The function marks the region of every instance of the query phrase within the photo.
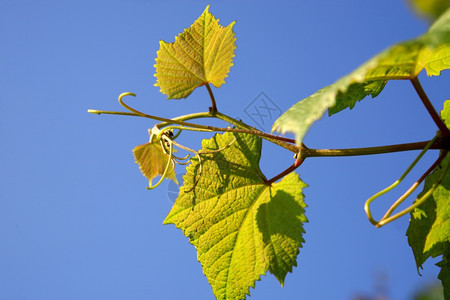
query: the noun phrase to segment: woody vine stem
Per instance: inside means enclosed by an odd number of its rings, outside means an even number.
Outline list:
[[[418,186],[424,179],[443,160],[450,148],[450,131],[440,118],[422,87],[417,77],[410,80],[419,97],[439,129],[438,134],[431,140],[427,141],[371,147],[340,149],[315,149],[309,148],[304,145],[296,145],[295,140],[263,132],[241,121],[235,119],[218,111],[214,95],[209,84],[205,84],[212,104],[208,112],[202,112],[184,115],[172,119],[146,114],[131,107],[122,100],[126,96],[136,96],[133,92],[122,93],[118,99],[121,105],[130,112],[126,112],[95,110],[88,110],[89,113],[98,114],[106,114],[143,117],[162,122],[154,126],[153,132],[157,132],[158,137],[162,137],[161,144],[170,158],[165,170],[167,171],[171,160],[181,164],[179,160],[188,159],[189,155],[184,158],[174,157],[172,149],[173,145],[195,154],[200,158],[200,152],[192,150],[173,141],[183,130],[207,132],[232,132],[256,135],[264,139],[280,146],[294,153],[295,160],[293,164],[272,178],[265,181],[266,185],[270,185],[298,168],[307,157],[328,157],[351,156],[370,155],[415,150],[422,150],[417,158],[400,178],[389,187],[377,193],[366,201],[365,210],[370,222],[378,228],[404,215],[425,201],[430,193],[428,193],[404,210],[391,216],[394,211]],[[380,221],[374,221],[369,206],[372,201],[391,190],[399,184],[425,153],[428,149],[438,149],[443,150],[436,161],[388,210]],[[202,118],[218,118],[236,127],[232,128],[218,127],[193,123],[187,121]],[[177,128],[179,132],[173,137],[163,134]],[[156,185],[151,188],[156,186],[163,180],[166,171]],[[444,175],[449,167],[448,163],[445,167]],[[164,143],[168,143],[170,149],[167,149]]]
[[[276,144],[294,153],[299,157],[305,159],[309,157],[328,157],[351,156],[370,155],[424,149],[430,141],[415,142],[372,147],[351,148],[341,149],[315,149],[309,148],[304,145],[296,145],[295,140],[263,132],[241,121],[235,119],[218,111],[213,93],[209,85],[205,85],[207,89],[212,103],[209,112],[202,112],[185,115],[173,118],[167,118],[146,114],[135,109],[124,103],[123,97],[128,96],[137,96],[132,92],[122,93],[119,97],[119,103],[131,112],[110,111],[89,109],[88,112],[95,114],[106,114],[130,116],[147,118],[162,122],[156,125],[159,129],[174,124],[180,125],[182,130],[193,130],[215,132],[231,132],[253,134]],[[419,96],[440,130],[441,134],[428,149],[450,149],[450,131],[439,117],[420,84],[418,77],[411,80]],[[237,127],[235,128],[227,128],[196,124],[187,121],[202,118],[218,118]]]

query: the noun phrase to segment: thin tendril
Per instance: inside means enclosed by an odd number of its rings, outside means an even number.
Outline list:
[[[425,202],[434,192],[438,188],[446,174],[449,168],[450,164],[450,160],[448,160],[443,170],[441,175],[438,179],[426,193],[420,198],[416,199],[413,205],[394,215],[385,219],[380,220],[376,226],[376,227],[380,227],[397,219],[410,212]],[[433,165],[430,169],[430,174],[432,169],[436,168],[437,165],[444,159],[448,152],[443,152],[438,159]]]
[[[165,169],[158,182],[154,185],[150,185],[146,188],[150,190],[155,188],[161,184],[163,180],[166,176],[168,170],[170,165],[171,167],[171,164],[173,168],[174,167],[172,159],[173,147],[172,143],[168,143],[170,144],[170,148],[168,161],[166,165]],[[149,183],[151,184],[150,181]]]
[[[183,162],[177,159],[175,159],[175,162],[179,165],[186,165],[190,163],[190,160]]]
[[[176,140],[174,139],[178,138],[178,135],[179,137],[182,131],[181,128],[180,131],[179,129],[177,133],[173,135],[174,136],[170,138],[173,140]]]
[[[136,97],[136,94],[131,92],[126,92],[121,94],[120,94],[118,98],[119,103],[128,110],[141,116],[146,116],[146,114],[139,111],[129,106],[123,102],[122,98],[126,96],[131,96]]]
[[[189,159],[190,155],[191,154],[188,154],[184,157],[180,157],[173,155],[173,158],[182,161],[180,160],[185,160]]]
[[[379,222],[383,220],[385,217],[389,217],[396,208],[417,188],[418,184],[414,185],[391,206],[388,210],[383,218],[379,221],[374,220],[371,213],[370,208],[370,203],[381,196],[387,193],[393,189],[400,184],[403,180],[409,173],[423,156],[435,141],[438,137],[436,135],[426,146],[420,153],[413,162],[407,169],[400,177],[400,178],[388,187],[382,190],[375,194],[366,201],[364,207],[367,216],[369,220],[373,225],[378,226]]]

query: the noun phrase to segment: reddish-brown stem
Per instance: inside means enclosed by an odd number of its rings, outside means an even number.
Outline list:
[[[428,111],[428,112],[438,127],[444,137],[450,137],[450,131],[442,120],[437,112],[434,108],[425,92],[422,87],[418,78],[419,77],[415,77],[412,79],[410,79],[411,82],[416,91],[424,105]]]
[[[270,185],[280,179],[287,175],[296,169],[303,163],[304,159],[303,157],[299,158],[293,164],[283,171],[277,175],[270,179],[265,182],[267,183],[265,184]]]
[[[217,108],[214,95],[209,84],[210,83],[206,83],[205,85],[207,89],[211,100],[212,106],[210,108],[210,113],[214,113],[217,112]]]

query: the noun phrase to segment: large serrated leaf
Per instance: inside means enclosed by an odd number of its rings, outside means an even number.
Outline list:
[[[259,168],[259,163],[261,148],[261,139],[253,135],[226,133],[223,135],[217,134],[212,139],[204,141],[202,151],[206,152],[211,150],[225,148],[220,151],[208,154],[202,154],[202,171],[200,175],[200,164],[197,158],[188,168],[179,196],[164,223],[172,223],[179,227],[197,249],[198,258],[202,265],[203,271],[212,287],[214,295],[219,299],[243,299],[257,280],[269,270],[283,284],[287,272],[291,272],[302,244],[304,231],[302,225],[307,220],[304,214],[305,204],[303,200],[302,188],[306,186],[295,173],[291,173],[279,182],[268,186]]]
[[[430,28],[427,33],[414,40],[400,43],[389,48],[371,59],[353,72],[294,105],[276,120],[273,126],[273,131],[277,131],[282,133],[291,132],[295,134],[297,144],[301,144],[306,133],[312,124],[323,116],[327,109],[331,115],[348,107],[352,108],[357,102],[369,95],[376,96],[383,90],[386,81],[396,79],[411,79],[416,77],[424,68],[429,76],[439,75],[441,71],[450,68],[450,8]]]
[[[222,27],[219,22],[209,11],[208,5],[202,15],[187,29],[176,38],[174,43],[167,43],[160,40],[160,48],[157,52],[156,65],[155,63],[157,82],[155,85],[160,87],[161,92],[167,95],[169,99],[177,99],[184,98],[190,95],[195,88],[208,83],[212,83],[216,87],[220,87],[224,82],[232,65],[232,60],[234,56],[235,44],[236,39],[232,30],[235,23],[234,21],[226,27]]]

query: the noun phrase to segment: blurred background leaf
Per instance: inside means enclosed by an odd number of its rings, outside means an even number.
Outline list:
[[[410,4],[416,14],[422,18],[426,19],[430,23],[431,23],[450,7],[450,0],[408,0],[407,2]]]

